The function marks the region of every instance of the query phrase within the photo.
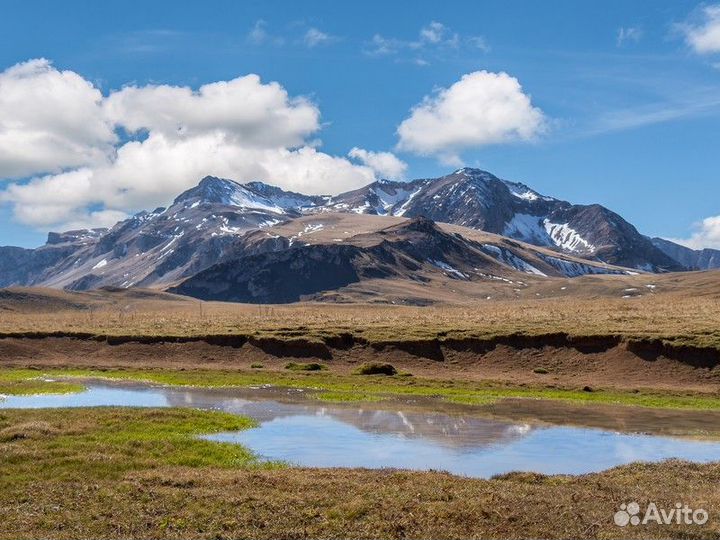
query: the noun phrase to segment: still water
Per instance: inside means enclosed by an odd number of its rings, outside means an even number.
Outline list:
[[[512,471],[576,474],[597,471],[633,461],[657,461],[669,458],[679,458],[699,462],[720,460],[720,442],[715,442],[620,432],[608,430],[499,420],[456,411],[451,413],[437,412],[430,402],[425,406],[381,403],[330,405],[303,397],[303,392],[263,388],[227,390],[91,383],[83,393],[60,395],[8,396],[0,400],[0,408],[88,407],[92,406],[182,407],[224,411],[248,416],[258,421],[260,427],[240,432],[209,435],[206,439],[243,444],[265,459],[285,461],[302,466],[333,467],[387,467],[421,470],[441,470],[473,477],[486,477]]]

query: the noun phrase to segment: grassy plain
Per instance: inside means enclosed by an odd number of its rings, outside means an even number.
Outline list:
[[[671,276],[650,276],[620,284],[602,277],[545,284],[536,299],[487,301],[471,306],[316,305],[256,306],[201,302],[142,291],[75,293],[25,291],[0,301],[0,394],[79,391],[87,377],[213,388],[266,385],[308,389],[315,398],[328,401],[381,401],[399,398],[436,398],[439,403],[497,407],[519,398],[528,404],[542,399],[576,409],[615,406],[620,424],[631,426],[637,417],[658,419],[666,425],[692,414],[698,432],[714,427],[720,404],[714,359],[720,349],[720,301],[706,284],[674,290]],[[678,499],[694,507],[717,509],[719,502],[720,465],[674,462],[629,465],[600,473],[572,477],[518,473],[487,480],[470,479],[437,472],[297,468],[262,463],[245,448],[197,439],[198,434],[249,428],[253,423],[237,416],[183,409],[0,410],[0,538],[309,538],[534,538],[718,538],[720,523],[712,518],[706,527],[672,526],[617,528],[611,519],[619,504],[631,500],[672,508]],[[674,348],[640,359],[642,351],[600,352],[576,351],[572,346],[609,342],[651,341]],[[401,373],[392,376],[355,374],[359,360],[391,362]],[[501,338],[507,347],[486,353],[463,347],[475,340],[491,342]],[[425,357],[427,343],[449,347],[442,361]],[[329,356],[294,358],[297,349],[331,351]],[[328,369],[286,369],[287,364],[306,365],[315,361]],[[619,296],[629,286],[645,293],[625,300]],[[562,286],[583,289],[564,297]],[[175,343],[176,338],[201,340],[199,344]],[[713,281],[713,275],[690,278]],[[708,352],[710,360],[694,361]]]
[[[172,409],[126,409],[100,408],[63,410],[0,410],[0,454],[3,458],[0,479],[0,539],[37,538],[449,538],[718,538],[720,523],[712,518],[706,526],[671,525],[618,528],[611,519],[621,501],[655,502],[659,507],[672,508],[677,499],[695,508],[717,508],[720,503],[720,464],[698,465],[675,461],[658,464],[632,464],[601,473],[576,476],[547,476],[530,473],[514,473],[487,480],[463,478],[443,473],[384,470],[286,468],[279,464],[262,465],[243,447],[200,440],[198,434],[250,427],[250,421],[223,413]]]
[[[657,339],[680,346],[685,345],[720,349],[720,300],[717,295],[704,293],[705,289],[686,288],[682,292],[654,293],[628,299],[599,294],[608,281],[599,278],[584,287],[585,293],[574,296],[477,303],[473,307],[460,306],[411,307],[382,304],[299,304],[279,306],[264,306],[202,302],[165,295],[137,299],[109,294],[90,299],[80,295],[70,309],[68,299],[57,309],[19,309],[11,303],[0,314],[0,335],[15,333],[76,333],[103,336],[176,336],[180,337],[228,335],[321,342],[350,336],[368,343],[437,339],[441,340],[475,338],[486,339],[512,335],[536,336],[563,333],[580,338],[590,336],[619,336],[626,339]],[[573,287],[583,288],[580,281],[566,280]],[[717,273],[710,273],[705,279],[719,278]],[[59,295],[69,294],[52,291],[46,294]],[[663,276],[653,276],[655,282]],[[564,285],[555,283],[557,289]]]

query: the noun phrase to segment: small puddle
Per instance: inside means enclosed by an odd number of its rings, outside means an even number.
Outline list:
[[[549,425],[540,422],[506,419],[513,414],[505,410],[501,419],[469,413],[457,408],[451,412],[440,412],[431,402],[401,403],[328,404],[305,398],[303,391],[272,388],[246,389],[209,389],[91,382],[83,393],[62,395],[9,396],[0,401],[0,408],[42,408],[103,406],[186,407],[242,414],[257,420],[261,426],[245,431],[206,436],[210,440],[243,444],[265,459],[285,461],[303,466],[322,467],[385,467],[422,470],[441,470],[473,477],[485,477],[513,471],[531,471],[548,474],[578,474],[598,471],[634,461],[657,461],[674,457],[702,463],[720,460],[720,442],[621,432],[607,429]]]

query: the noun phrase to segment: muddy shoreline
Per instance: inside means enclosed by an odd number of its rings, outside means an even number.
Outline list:
[[[562,388],[599,387],[618,390],[651,389],[694,392],[714,394],[720,392],[720,368],[717,349],[702,349],[620,339],[615,337],[575,338],[562,333],[540,336],[509,336],[492,340],[444,340],[359,343],[355,338],[329,344],[300,339],[250,338],[243,336],[100,336],[59,333],[24,333],[0,335],[0,367],[136,368],[226,370],[249,369],[252,364],[261,362],[267,370],[281,370],[290,359],[324,362],[334,373],[348,374],[362,362],[388,362],[416,376],[444,380],[483,381],[489,380],[520,385],[538,385]]]

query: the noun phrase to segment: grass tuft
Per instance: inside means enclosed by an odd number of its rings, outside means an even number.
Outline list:
[[[386,375],[391,376],[397,374],[397,370],[393,365],[386,363],[378,363],[372,362],[370,363],[366,363],[360,366],[355,370],[355,374],[362,375]]]
[[[285,369],[293,371],[318,371],[327,370],[327,366],[319,363],[302,363],[290,362],[285,365]]]

